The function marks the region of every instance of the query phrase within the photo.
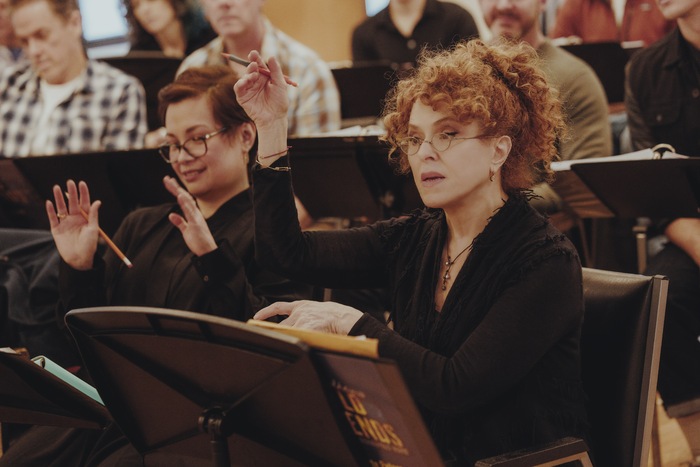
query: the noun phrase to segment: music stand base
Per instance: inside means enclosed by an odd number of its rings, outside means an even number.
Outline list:
[[[227,438],[231,434],[228,429],[227,418],[227,414],[220,408],[210,408],[203,411],[198,420],[198,426],[201,431],[210,435],[210,445],[214,467],[230,467],[230,461]]]

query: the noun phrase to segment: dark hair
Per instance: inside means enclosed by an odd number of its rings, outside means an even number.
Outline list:
[[[158,95],[159,105],[159,114],[161,121],[165,123],[165,115],[170,104],[177,103],[187,99],[202,96],[206,96],[211,106],[214,119],[220,126],[229,128],[227,134],[232,134],[244,122],[254,123],[237,101],[233,87],[239,77],[230,68],[224,65],[211,65],[206,66],[189,68],[176,77],[175,81],[161,89]]]
[[[555,90],[550,87],[540,66],[540,61],[534,49],[525,43],[504,43],[487,45],[478,39],[458,44],[447,52],[425,50],[419,55],[417,68],[406,78],[398,82],[387,98],[384,119],[392,156],[398,163],[400,170],[406,172],[410,169],[407,157],[398,147],[398,141],[407,135],[409,119],[414,102],[419,101],[434,108],[444,106],[461,122],[475,121],[482,125],[484,134],[490,136],[508,135],[512,142],[511,152],[502,168],[502,180],[504,191],[511,193],[531,188],[535,183],[550,180],[553,174],[548,164],[559,154],[555,143],[564,135],[565,126],[560,103]]]
[[[73,11],[79,11],[77,0],[44,0],[56,14],[66,20],[69,19],[70,15]],[[26,4],[43,0],[10,0],[9,6],[11,11],[12,10],[16,9]]]
[[[198,48],[216,36],[205,18],[202,10],[199,4],[196,0],[166,0],[173,8],[178,19],[182,24],[186,41],[186,54],[195,49]],[[145,30],[135,16],[132,0],[121,0],[122,6],[129,29],[129,38],[132,49],[137,50],[159,50],[160,48],[154,36]],[[190,42],[197,42],[195,45]]]

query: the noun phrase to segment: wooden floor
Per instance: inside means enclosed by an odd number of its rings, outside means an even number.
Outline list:
[[[662,463],[662,467],[674,467],[685,466],[691,459],[691,452],[681,431],[677,422],[673,419],[668,418],[662,406],[659,401],[659,411],[660,419],[659,432],[661,447]],[[649,466],[653,466],[653,463],[650,459]]]

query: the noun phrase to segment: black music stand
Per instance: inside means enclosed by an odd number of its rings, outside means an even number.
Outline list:
[[[402,465],[440,465],[440,459],[400,378],[388,378],[392,371],[383,371],[376,361],[342,355],[336,357],[351,359],[348,365],[339,365],[332,361],[334,355],[318,360],[305,344],[295,338],[223,318],[182,311],[135,307],[104,307],[71,311],[66,316],[66,322],[75,338],[91,377],[122,431],[143,456],[146,465],[167,464],[177,458],[200,464],[213,458],[216,465],[269,465],[282,466],[323,465],[344,466],[367,465],[372,455],[346,418],[347,414],[335,393],[338,389],[362,385],[369,378],[361,370],[365,364],[375,369],[373,385],[382,384],[395,402],[393,406],[401,419],[387,418],[376,423],[390,423],[405,447],[393,451],[390,439],[377,455],[380,460],[393,461],[399,455]],[[380,405],[366,409],[368,414],[394,414],[383,409],[393,401],[377,397],[371,400]],[[322,364],[338,369],[330,381]]]
[[[682,217],[698,217],[700,202],[700,158],[667,159],[654,159],[572,163],[570,176],[587,189],[587,194],[575,189],[576,197],[569,199],[562,194],[563,199],[572,205],[575,212],[581,217],[616,217],[622,219]],[[645,270],[647,259],[647,227],[638,224],[633,226],[632,230],[636,239],[637,270],[640,274]]]
[[[112,419],[105,407],[39,366],[24,356],[0,351],[0,422],[96,429],[104,428]]]
[[[570,168],[609,209],[617,217],[626,218],[649,217],[653,218],[672,217],[697,217],[700,204],[700,158],[689,158],[685,159],[668,159],[589,163],[573,163]]]
[[[167,202],[174,202],[174,197],[164,188],[162,180],[165,174],[175,176],[171,166],[163,161],[156,149],[143,149],[139,150],[91,152],[10,159],[1,162],[13,165],[35,192],[32,199],[40,204],[33,209],[46,218],[44,200],[53,199],[52,187],[57,184],[65,188],[65,182],[69,179],[76,181],[84,180],[89,186],[92,200],[101,200],[103,204],[99,213],[100,226],[109,236],[114,233],[125,216],[135,208],[155,205]]]
[[[343,126],[375,124],[381,114],[386,96],[398,78],[395,70],[388,61],[355,63],[348,67],[340,67],[331,69],[334,78],[340,95],[341,115],[343,122]]]
[[[410,176],[397,174],[394,168],[388,163],[388,146],[379,140],[377,136],[342,136],[330,137],[293,138],[289,142],[293,148],[290,154],[290,160],[295,193],[314,218],[333,217],[369,222],[407,212],[422,205],[421,201],[414,183]]]

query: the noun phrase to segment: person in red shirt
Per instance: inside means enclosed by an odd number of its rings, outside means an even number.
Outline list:
[[[675,26],[673,22],[666,20],[653,0],[564,0],[557,12],[556,19],[552,29],[547,33],[551,38],[570,37],[574,36],[584,43],[597,42],[623,42],[642,41],[644,46],[650,45],[666,35]]]

